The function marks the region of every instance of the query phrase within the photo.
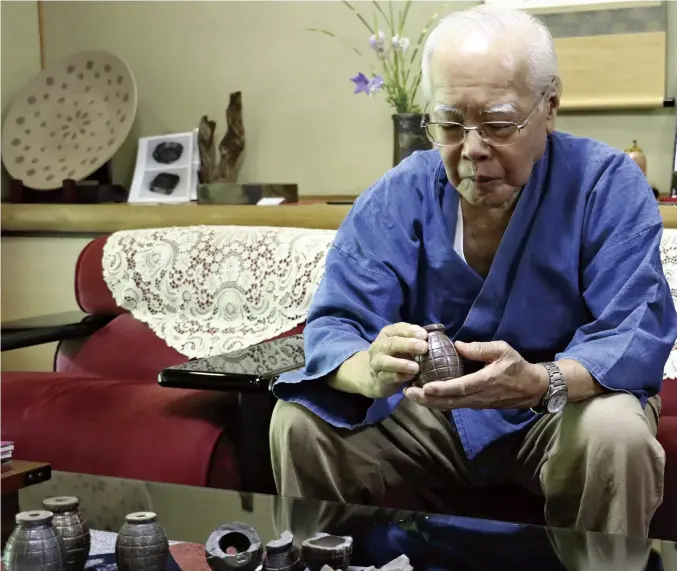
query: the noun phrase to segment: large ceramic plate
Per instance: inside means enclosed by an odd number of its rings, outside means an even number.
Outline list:
[[[132,71],[126,63],[114,55],[100,51],[86,51],[74,54],[51,65],[30,81],[14,101],[3,126],[2,141],[2,160],[9,174],[29,188],[47,190],[61,187],[64,179],[82,180],[106,163],[115,153],[126,139],[133,123],[137,105],[137,89]]]

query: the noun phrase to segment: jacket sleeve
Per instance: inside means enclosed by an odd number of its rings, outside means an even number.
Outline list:
[[[665,364],[677,336],[677,316],[669,287],[663,271],[660,254],[662,223],[659,211],[645,177],[629,158],[617,158],[600,176],[591,197],[581,256],[581,285],[583,296],[591,316],[590,322],[578,329],[568,347],[555,358],[576,360],[583,365],[600,384],[610,390],[633,393],[644,405],[647,398],[660,392]]]
[[[418,210],[415,203],[422,170],[418,157],[412,156],[378,182],[360,197],[340,227],[326,258],[325,273],[313,298],[304,330],[305,368],[282,375],[273,386],[274,395],[282,400],[301,404],[334,426],[349,428],[378,423],[389,415],[402,397],[401,392],[386,399],[373,399],[332,389],[325,378],[358,351],[367,350],[383,327],[402,320],[406,284],[414,281],[417,266],[418,246],[413,219]]]

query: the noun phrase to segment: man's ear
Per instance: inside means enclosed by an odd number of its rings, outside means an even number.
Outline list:
[[[553,86],[547,100],[548,110],[546,120],[546,129],[548,134],[552,133],[555,129],[555,127],[558,109],[560,105],[561,93],[561,80],[557,78],[553,81]]]

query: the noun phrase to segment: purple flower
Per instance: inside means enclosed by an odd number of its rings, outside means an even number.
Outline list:
[[[372,95],[382,88],[384,82],[382,77],[375,75],[369,82],[367,94]]]
[[[376,34],[372,34],[369,39],[369,43],[371,47],[377,54],[382,55],[386,52],[386,37],[383,31],[378,30]]]
[[[370,82],[368,78],[362,73],[357,73],[359,74],[354,77],[350,79],[355,83],[355,89],[354,94],[362,92],[369,93],[368,89]]]
[[[382,76],[376,75],[370,80],[362,73],[358,73],[356,76],[350,79],[355,83],[355,89],[354,94],[362,92],[370,96],[374,94],[382,88],[384,82]]]

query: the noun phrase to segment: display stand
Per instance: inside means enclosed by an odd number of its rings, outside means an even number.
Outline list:
[[[20,179],[10,179],[9,195],[6,202],[13,203],[31,203],[54,204],[58,203],[75,204],[118,203],[127,201],[128,191],[121,185],[113,184],[112,180],[111,163],[109,161],[81,182],[69,179],[64,180],[60,188],[52,190],[38,190],[25,186]]]

